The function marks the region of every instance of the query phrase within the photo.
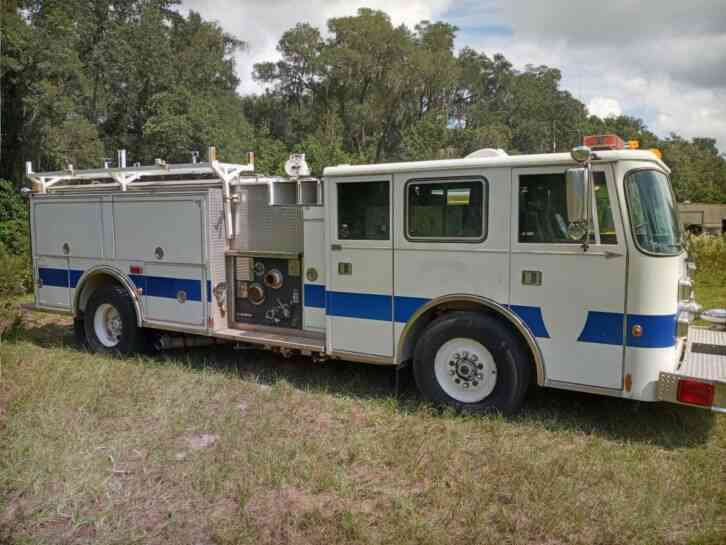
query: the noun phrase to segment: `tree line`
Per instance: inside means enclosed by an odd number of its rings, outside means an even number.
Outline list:
[[[422,21],[413,28],[394,25],[382,11],[361,8],[355,15],[329,19],[325,31],[303,22],[284,32],[278,41],[279,60],[256,64],[252,76],[268,89],[263,93],[241,96],[233,54],[249,45],[193,11],[183,16],[176,0],[4,0],[2,10],[2,149],[0,175],[18,187],[24,183],[24,162],[31,159],[36,170],[55,170],[72,163],[76,168],[98,167],[118,149],[127,149],[130,162],[152,163],[156,157],[172,162],[189,162],[193,150],[203,153],[209,145],[216,145],[223,160],[242,161],[246,151],[255,150],[259,171],[279,174],[289,152],[305,152],[316,175],[325,165],[457,157],[483,147],[505,148],[509,153],[534,153],[569,150],[587,134],[615,133],[625,139],[639,139],[642,148],[659,147],[673,172],[672,181],[679,200],[726,202],[726,162],[711,137],[687,139],[675,134],[659,139],[639,118],[624,116],[603,119],[589,114],[584,104],[561,87],[561,72],[555,67],[529,65],[517,70],[505,56],[454,46],[457,28],[445,22]]]

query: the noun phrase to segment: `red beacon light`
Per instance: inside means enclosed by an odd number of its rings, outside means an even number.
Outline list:
[[[586,146],[595,151],[600,150],[618,150],[627,149],[626,143],[619,137],[613,134],[607,135],[597,135],[585,136],[583,139],[583,145]]]

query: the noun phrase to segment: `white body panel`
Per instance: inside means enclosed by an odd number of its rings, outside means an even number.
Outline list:
[[[208,189],[189,193],[170,192],[159,194],[148,192],[130,194],[119,192],[102,195],[51,195],[35,196],[32,201],[34,270],[36,281],[36,301],[39,306],[63,310],[74,310],[77,303],[77,288],[87,272],[103,268],[135,288],[142,323],[206,331],[209,312],[211,271],[207,248],[210,240],[218,240],[223,233],[209,227],[208,208],[210,203],[220,201],[221,197]],[[223,264],[224,245],[215,245]],[[63,244],[68,244],[68,254],[63,256]],[[132,267],[139,267],[140,272],[132,272]],[[156,248],[161,248],[163,253],[157,255]],[[216,216],[222,212],[217,205]],[[227,327],[221,321],[219,327]]]
[[[318,207],[308,207],[303,210],[304,222],[303,284],[303,328],[312,331],[324,332],[326,325],[325,300],[326,273],[325,230],[325,219],[323,209]]]
[[[467,294],[480,296],[503,305],[508,304],[509,290],[509,211],[504,207],[497,207],[489,204],[486,222],[486,236],[483,241],[463,242],[435,242],[409,239],[405,232],[405,222],[400,220],[401,215],[394,214],[398,219],[394,226],[395,245],[394,252],[394,269],[395,287],[394,310],[395,330],[394,341],[397,347],[404,326],[419,308],[433,299],[450,294]],[[503,168],[490,170],[474,169],[463,169],[455,173],[456,177],[482,180],[486,185],[486,192],[489,203],[509,201],[510,192],[509,180],[510,170]],[[423,170],[395,175],[395,201],[398,210],[403,208],[407,183],[414,180],[447,181],[453,173],[431,173]]]

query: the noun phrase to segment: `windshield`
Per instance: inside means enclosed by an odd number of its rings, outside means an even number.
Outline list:
[[[641,170],[630,173],[626,179],[626,191],[631,224],[635,240],[641,250],[651,254],[664,255],[678,255],[682,249],[680,224],[673,194],[667,177],[661,172],[653,170]]]

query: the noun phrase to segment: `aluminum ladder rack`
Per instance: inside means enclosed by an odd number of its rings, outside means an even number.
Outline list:
[[[173,164],[157,159],[154,165],[146,166],[137,165],[130,167],[126,167],[126,150],[118,150],[118,168],[110,168],[107,163],[104,168],[76,170],[69,164],[66,170],[40,173],[33,172],[31,162],[26,162],[26,174],[32,183],[32,193],[48,194],[50,189],[57,192],[120,189],[125,192],[131,188],[142,188],[209,184],[222,186],[224,195],[225,225],[228,240],[234,238],[234,225],[232,219],[230,187],[234,179],[239,179],[240,174],[247,172],[254,172],[254,154],[249,152],[247,164],[222,163],[216,159],[216,147],[209,147],[207,162],[196,162],[197,154],[192,155],[193,163]]]

